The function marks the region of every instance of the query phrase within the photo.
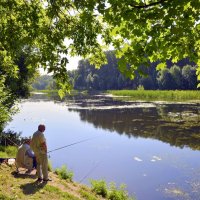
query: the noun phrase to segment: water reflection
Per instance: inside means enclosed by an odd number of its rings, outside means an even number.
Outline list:
[[[191,148],[200,150],[200,114],[198,105],[193,105],[183,104],[179,105],[171,104],[167,104],[165,105],[158,105],[155,107],[141,108],[115,109],[89,109],[91,110],[76,108],[69,108],[70,111],[78,112],[82,121],[86,121],[93,124],[97,128],[101,128],[106,129],[110,131],[116,131],[120,134],[125,134],[129,137],[140,137],[157,139],[175,146],[182,147],[187,146]]]
[[[200,150],[200,103],[177,103],[143,102],[121,101],[114,99],[111,97],[103,95],[94,95],[92,96],[80,95],[69,96],[62,100],[69,107],[68,111],[78,112],[81,120],[93,124],[95,128],[101,128],[112,132],[115,131],[121,135],[126,135],[129,137],[136,137],[151,138],[159,140],[181,148],[185,147],[189,147],[194,150]],[[43,100],[50,101],[54,100],[55,104],[62,102],[56,94],[46,95],[38,93],[32,96],[31,101],[36,101]]]

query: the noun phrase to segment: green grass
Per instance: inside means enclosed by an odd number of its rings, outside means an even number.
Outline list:
[[[85,185],[82,185],[78,183],[61,180],[54,172],[49,172],[51,177],[53,181],[46,184],[40,183],[36,183],[33,176],[31,176],[24,174],[14,176],[13,172],[15,171],[15,166],[8,166],[5,164],[1,164],[0,167],[0,200],[19,200],[17,199],[24,200],[31,199],[37,200],[41,199],[50,200],[83,200],[130,200],[125,189],[122,185],[118,190],[114,183],[110,184],[108,188],[106,182],[102,180],[98,181],[93,181],[93,185],[91,189]],[[62,168],[62,171],[65,171],[65,168]],[[104,196],[105,198],[101,197]],[[37,176],[34,177],[37,178]]]
[[[91,180],[92,190],[94,192],[98,195],[99,195],[105,198],[106,196],[107,198],[108,192],[106,182],[103,180]]]
[[[13,146],[0,146],[0,157],[3,158],[12,158],[10,157],[15,158],[16,157],[17,149],[17,147]]]
[[[93,195],[95,194],[91,194],[86,191],[85,191],[82,189],[79,191],[82,197],[88,200],[97,200],[97,198]]]
[[[77,198],[74,196],[66,192],[61,191],[60,189],[54,186],[48,185],[47,184],[44,188],[44,192],[46,191],[50,193],[53,193],[59,196],[60,197],[61,197],[66,200],[79,200],[79,198]]]
[[[17,198],[11,197],[10,197],[6,195],[0,193],[0,200],[15,200]]]
[[[118,188],[117,188],[115,183],[110,183],[108,186],[107,183],[103,180],[92,180],[90,181],[92,186],[92,188],[91,186],[92,191],[98,195],[102,196],[104,198],[111,200],[133,200],[134,198],[129,197],[127,191],[125,189],[125,185],[123,184]]]
[[[62,179],[72,181],[74,173],[73,175],[73,172],[68,170],[66,165],[64,165],[60,168],[57,168],[55,171],[56,174]]]
[[[125,97],[125,96],[129,97],[133,100],[144,100],[153,101],[157,100],[168,101],[181,101],[196,100],[200,100],[200,91],[194,91],[172,90],[174,91],[170,90],[109,90],[106,92],[115,96],[120,96]]]

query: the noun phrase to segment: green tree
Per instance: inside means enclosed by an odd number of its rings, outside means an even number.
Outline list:
[[[33,88],[38,90],[51,89],[56,89],[56,85],[52,77],[52,76],[47,75],[43,75],[43,76],[36,77],[38,78],[33,82],[32,86]]]
[[[195,67],[189,66],[191,65],[187,65],[185,66],[184,66],[182,70],[183,82],[183,87],[186,89],[190,89],[188,90],[195,89],[197,83],[196,80],[195,71],[196,71]]]
[[[0,83],[0,133],[3,129],[3,127],[5,123],[6,122],[11,119],[10,118],[10,117],[13,111],[14,110],[10,107],[12,106],[10,101],[9,100],[11,95],[9,91],[5,88],[5,83],[4,85],[5,79],[6,78],[1,76]]]
[[[182,73],[180,67],[179,67],[175,65],[170,68],[170,72],[172,76],[173,80],[173,82],[175,82],[174,90],[175,89],[180,89],[184,88],[182,86],[182,79],[183,81]],[[194,87],[193,89],[195,89]]]
[[[200,1],[188,0],[172,0],[150,0],[146,1],[140,0],[72,0],[34,0],[30,1],[24,0],[1,0],[0,5],[0,48],[1,66],[4,66],[8,74],[17,74],[17,70],[18,66],[14,62],[18,56],[19,51],[30,52],[30,67],[35,68],[41,66],[49,71],[54,73],[54,78],[56,78],[60,87],[64,90],[69,89],[69,77],[65,68],[68,61],[66,54],[77,55],[90,58],[90,62],[98,67],[107,59],[102,50],[105,46],[112,45],[116,50],[116,54],[119,59],[119,68],[121,72],[133,79],[134,73],[142,65],[148,66],[150,62],[159,60],[161,63],[156,67],[159,69],[165,66],[166,59],[171,59],[174,63],[184,58],[188,57],[198,65],[197,73],[200,80],[200,52],[199,48],[200,38],[200,17],[199,13],[200,5]],[[101,36],[101,45],[98,40]],[[66,39],[68,39],[69,43],[65,43]]]
[[[145,90],[150,90],[155,89],[154,86],[154,84],[152,79],[149,75],[149,77],[143,78],[140,79],[140,85],[144,85],[143,86]]]
[[[158,84],[160,89],[167,90],[171,90],[175,89],[175,82],[171,74],[169,69],[167,68],[165,69],[164,69],[160,71],[159,70],[157,81],[158,79]]]

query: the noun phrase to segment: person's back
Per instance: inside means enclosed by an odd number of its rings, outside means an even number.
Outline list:
[[[45,142],[46,144],[46,140],[43,133],[38,130],[38,131],[35,132],[32,137],[31,143],[30,145],[35,154],[45,154],[47,153],[44,147],[43,146]]]
[[[45,130],[45,126],[42,124],[38,126],[38,130],[33,134],[31,143],[31,147],[33,150],[35,154],[37,162],[37,169],[38,181],[50,181],[52,180],[48,178],[48,166],[47,149],[46,140],[43,133]]]
[[[18,149],[16,157],[16,165],[17,169],[21,167],[24,168],[28,169],[28,170],[32,169],[33,165],[33,159],[26,154],[27,150],[29,149],[26,143],[25,143],[21,145]]]

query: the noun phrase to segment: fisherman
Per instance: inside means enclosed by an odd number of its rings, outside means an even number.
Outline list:
[[[44,138],[45,125],[41,124],[38,127],[38,129],[33,135],[31,143],[31,147],[33,150],[35,154],[37,162],[37,170],[38,180],[36,181],[42,181],[42,179],[45,183],[47,181],[51,181],[51,180],[48,176],[48,165],[47,150],[47,146],[45,136]]]
[[[24,142],[18,149],[16,157],[16,162],[17,172],[19,172],[19,169],[20,167],[28,169],[29,170],[25,172],[27,173],[30,173],[35,167],[36,169],[36,159],[34,154],[30,147],[30,145],[31,139],[26,138]]]

